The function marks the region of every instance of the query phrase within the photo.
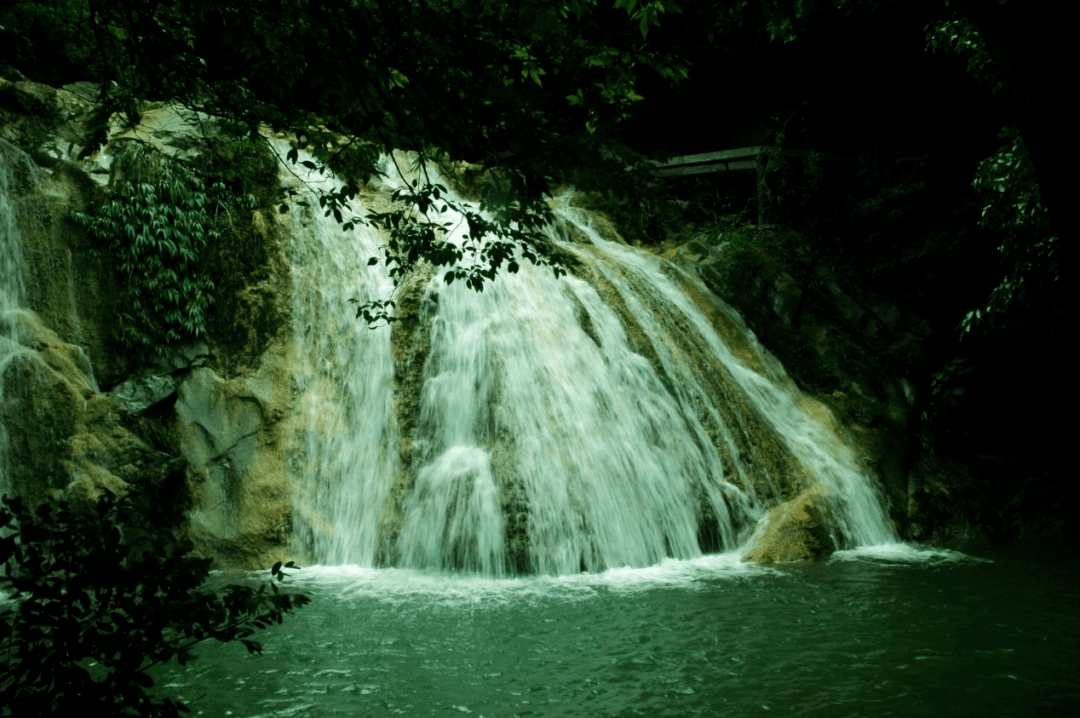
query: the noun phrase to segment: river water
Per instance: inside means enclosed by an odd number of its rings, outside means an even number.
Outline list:
[[[195,663],[161,672],[158,682],[172,695],[192,701],[193,714],[209,716],[579,716],[787,715],[808,716],[998,716],[1073,715],[1080,707],[1080,589],[1075,563],[1041,551],[981,552],[979,556],[896,545],[838,553],[826,563],[764,568],[741,563],[736,554],[718,554],[687,561],[670,560],[648,569],[616,569],[597,574],[496,579],[408,570],[311,567],[298,572],[286,583],[311,593],[314,603],[263,634],[264,654],[248,656],[239,645],[206,645]]]

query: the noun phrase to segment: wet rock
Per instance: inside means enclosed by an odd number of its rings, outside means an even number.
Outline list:
[[[10,488],[33,504],[40,503],[54,491],[62,489],[69,481],[67,466],[71,454],[67,439],[76,432],[76,422],[85,397],[78,380],[69,380],[47,364],[41,355],[32,350],[24,350],[11,357],[0,370],[0,396],[4,397],[0,409],[0,422],[8,436],[7,459]]]
[[[193,371],[180,387],[176,410],[181,427],[183,452],[196,468],[227,456],[239,472],[249,472],[257,433],[262,423],[262,408],[257,400],[244,391],[242,382],[227,382],[209,368],[201,368]]]
[[[43,325],[39,318],[32,312],[21,310],[16,318],[16,335],[20,345],[31,351],[61,378],[70,384],[75,392],[85,395],[96,393],[97,387],[92,375],[90,361],[81,347],[65,342],[51,329]]]
[[[41,168],[21,146],[36,142],[35,138],[18,135],[19,147],[0,139],[0,163],[6,164],[10,177],[8,202],[20,236],[23,287],[22,306],[32,310],[36,322],[54,332],[76,351],[84,353],[84,374],[108,387],[122,380],[130,359],[116,348],[113,336],[119,310],[114,282],[93,257],[90,248],[70,222],[70,211],[86,206],[90,180],[74,167],[62,164],[49,169]],[[22,338],[19,342],[30,347],[33,339]]]
[[[196,148],[202,146],[202,140],[215,132],[215,125],[209,116],[182,108],[178,105],[160,104],[145,109],[141,114],[139,123],[134,126],[124,126],[119,118],[114,118],[110,137],[111,141],[135,140],[152,145],[166,154],[185,157],[190,157],[198,154]]]
[[[161,467],[170,460],[168,455],[151,447],[148,443],[121,424],[120,412],[110,396],[97,391],[86,357],[81,348],[63,341],[28,311],[19,315],[18,334],[22,349],[10,357],[0,372],[0,422],[8,432],[9,442],[7,461],[13,490],[34,505],[56,494],[93,499],[102,492],[123,493],[129,485],[160,477]]]
[[[127,415],[138,415],[176,393],[176,381],[172,376],[152,375],[148,375],[128,380],[113,389],[110,393],[119,411]]]
[[[172,348],[168,355],[158,361],[157,369],[162,373],[171,373],[206,366],[210,358],[210,349],[205,341],[195,341]]]
[[[820,560],[828,557],[835,549],[830,535],[827,505],[824,488],[814,487],[773,509],[768,515],[764,529],[751,550],[743,557],[743,561],[765,564],[810,560]]]

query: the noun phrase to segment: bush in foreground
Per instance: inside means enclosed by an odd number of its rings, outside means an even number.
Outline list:
[[[193,658],[193,648],[204,640],[239,641],[251,652],[261,652],[261,645],[250,637],[257,630],[282,621],[283,615],[309,602],[307,595],[281,593],[277,586],[292,563],[272,567],[270,581],[262,585],[231,585],[215,590],[207,586],[211,560],[192,556],[191,543],[147,519],[132,498],[104,497],[94,506],[63,501],[28,510],[20,499],[2,498],[0,509],[0,716],[75,715],[93,711],[100,715],[175,716],[189,709],[182,703],[150,694],[154,682],[147,670],[175,659],[182,665]]]

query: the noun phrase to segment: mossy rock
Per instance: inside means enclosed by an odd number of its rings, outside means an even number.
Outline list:
[[[834,548],[829,529],[829,514],[824,487],[813,487],[795,498],[776,507],[769,513],[764,531],[752,549],[743,556],[743,561],[766,564],[825,559],[833,553]]]

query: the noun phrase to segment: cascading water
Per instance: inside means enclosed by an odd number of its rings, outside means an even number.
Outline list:
[[[15,219],[15,213],[12,205],[10,168],[2,152],[0,152],[0,410],[4,404],[5,385],[2,377],[10,360],[20,349],[16,334],[16,315],[21,305],[23,293],[22,248],[21,234]],[[0,421],[0,493],[10,491],[7,458],[9,451],[9,438],[3,421]]]
[[[734,548],[747,539],[770,503],[814,486],[829,496],[840,545],[871,545],[895,540],[872,486],[845,445],[810,414],[805,401],[734,313],[714,299],[694,301],[685,290],[691,280],[655,256],[601,238],[581,212],[564,207],[552,239],[573,262],[572,275],[556,281],[547,270],[526,265],[477,293],[434,276],[410,280],[418,309],[393,328],[367,329],[346,300],[389,297],[392,287],[382,268],[366,266],[383,240],[362,227],[345,234],[311,199],[293,210],[294,348],[300,366],[295,386],[304,421],[291,466],[298,493],[294,535],[319,562],[462,569],[492,575],[523,572],[558,574],[655,564],[666,557],[693,558],[704,552]],[[461,219],[451,210],[437,220],[455,227],[445,241],[460,242]]]
[[[288,250],[294,282],[293,346],[295,351],[293,389],[304,427],[298,434],[289,467],[297,485],[293,512],[294,534],[302,538],[321,562],[370,565],[374,562],[380,519],[388,493],[398,472],[396,428],[394,417],[394,366],[388,327],[372,330],[357,318],[347,299],[366,300],[388,296],[394,287],[385,273],[367,265],[367,258],[377,253],[380,237],[363,224],[346,234],[334,220],[325,216],[311,190],[330,189],[337,183],[313,173],[304,175],[308,201],[295,202],[291,215],[294,231]],[[276,146],[283,157],[288,147]]]
[[[662,259],[636,251],[625,245],[605,241],[590,227],[588,215],[577,211],[574,221],[587,235],[595,248],[614,261],[598,265],[612,283],[618,286],[620,295],[637,317],[647,318],[656,314],[644,305],[644,298],[658,294],[691,324],[690,331],[703,341],[708,354],[717,358],[748,398],[752,406],[779,435],[808,475],[829,491],[840,533],[836,538],[858,546],[878,545],[896,540],[880,501],[873,489],[872,479],[858,468],[853,454],[823,422],[809,413],[798,392],[777,364],[766,361],[749,330],[738,321],[738,330],[754,344],[757,363],[764,365],[756,371],[738,358],[702,312],[676,282],[665,274]],[[665,370],[677,375],[683,366],[673,357],[667,357]],[[687,377],[677,382],[679,386],[693,385],[693,378]],[[655,323],[650,330],[658,334],[665,330]],[[630,275],[638,281],[627,281]]]

